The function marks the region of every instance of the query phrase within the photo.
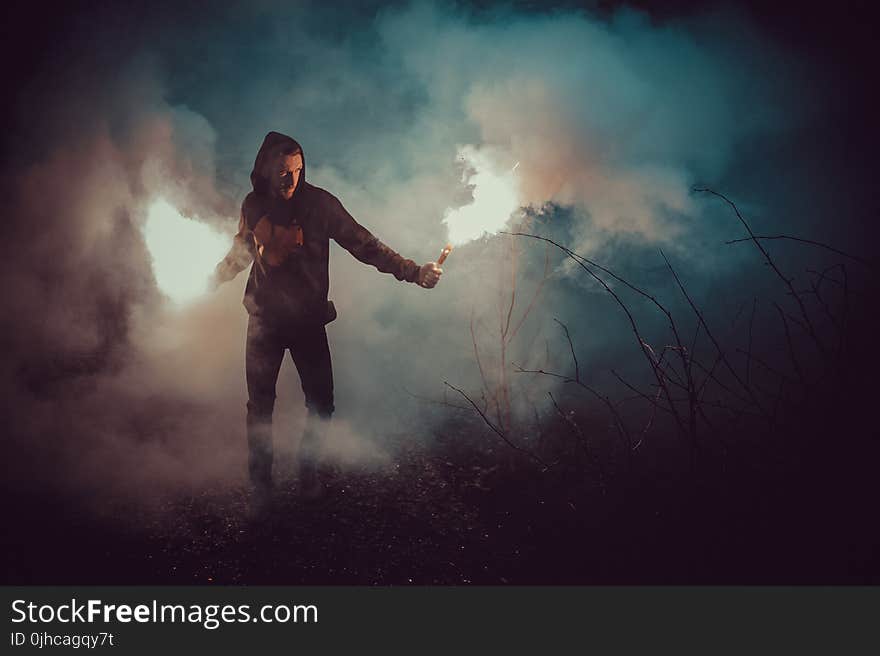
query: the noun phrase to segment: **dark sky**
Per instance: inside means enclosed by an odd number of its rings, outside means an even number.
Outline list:
[[[632,2],[544,2],[523,0],[519,2],[496,3],[492,2],[456,3],[488,11],[499,5],[518,7],[527,12],[544,13],[573,9],[612,11],[621,6],[635,7],[644,10],[659,22],[681,16],[688,16],[715,6],[734,6],[741,10],[767,35],[819,65],[833,69],[841,91],[857,98],[859,107],[851,106],[848,110],[864,119],[877,105],[871,82],[876,73],[872,3],[853,0],[833,3],[821,2],[798,3],[796,9],[787,4],[750,0],[731,3],[705,2],[697,0],[636,0]],[[83,20],[94,24],[96,33],[115,34],[114,48],[124,49],[131,45],[130,36],[163,19],[197,25],[205,19],[205,4],[189,2],[129,2],[120,12],[112,9],[118,3],[77,1],[56,3],[48,9],[44,5],[14,0],[4,5],[5,18],[3,27],[4,75],[13,89],[47,66],[63,66],[63,59],[87,44],[69,43],[68,37],[71,26]],[[374,12],[373,6],[392,5],[396,3],[337,2],[332,4],[344,9],[343,13],[359,12],[367,16]]]
[[[756,1],[720,2],[638,0],[633,2],[502,2],[444,3],[490,20],[498,12],[512,9],[525,15],[549,15],[582,10],[597,16],[609,16],[622,7],[634,7],[646,13],[657,25],[703,15],[724,7],[743,17],[760,37],[774,44],[814,74],[829,101],[822,111],[824,124],[815,136],[815,145],[839,168],[841,157],[851,163],[846,173],[856,188],[868,185],[878,141],[875,117],[880,109],[876,100],[872,10],[870,3],[849,1],[834,3],[801,3],[793,10],[788,4]],[[63,99],[50,90],[74,66],[97,78],[116,75],[116,65],[141,50],[169,44],[165,33],[170,29],[199,34],[216,22],[237,23],[235,3],[213,3],[210,8],[199,2],[142,3],[78,2],[57,3],[48,11],[43,6],[17,0],[6,4],[2,38],[4,78],[11,91],[3,108],[8,128],[3,135],[4,150],[17,153],[11,159],[20,161],[23,153],[33,149],[40,141],[33,132],[45,105],[63,105]],[[317,29],[329,38],[351,38],[360,28],[389,7],[406,6],[407,2],[336,2],[323,11],[306,9]],[[263,15],[282,14],[300,4],[263,3]],[[21,99],[18,92],[25,87],[38,87],[36,97]],[[242,20],[241,31],[260,28],[252,16]],[[190,66],[185,57],[176,64],[184,81]],[[175,49],[186,50],[171,44],[167,51],[173,56]]]
[[[817,2],[799,3],[795,9],[788,4],[753,0],[737,2],[706,2],[690,0],[636,0],[632,2],[542,2],[525,0],[518,2],[478,2],[453,4],[491,15],[501,5],[537,15],[572,10],[584,10],[607,15],[622,7],[638,7],[658,23],[703,13],[717,7],[734,7],[765,35],[832,81],[831,91],[842,98],[831,115],[839,147],[866,166],[870,162],[879,140],[873,119],[878,112],[874,81],[876,77],[873,10],[870,3],[850,0],[831,4]],[[2,42],[4,78],[12,92],[3,110],[8,117],[6,124],[17,127],[4,133],[4,142],[27,131],[26,118],[33,108],[15,103],[17,89],[45,75],[57,74],[74,61],[85,58],[98,66],[100,61],[122,59],[149,40],[160,39],[162,27],[175,24],[191,26],[194,31],[209,21],[216,10],[198,2],[125,3],[124,10],[116,3],[75,1],[54,4],[49,10],[43,5],[16,0],[5,4]],[[337,2],[322,26],[328,31],[346,32],[349,24],[370,18],[383,7],[407,3]],[[274,10],[284,12],[280,2]]]

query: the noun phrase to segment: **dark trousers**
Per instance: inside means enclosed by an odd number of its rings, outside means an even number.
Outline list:
[[[247,428],[249,451],[249,471],[252,482],[258,485],[270,485],[273,456],[272,437],[272,417],[276,395],[276,384],[285,350],[289,350],[299,374],[309,416],[301,453],[313,448],[318,432],[317,425],[330,418],[334,409],[332,367],[325,326],[320,324],[289,324],[269,321],[253,314],[249,319],[246,346],[246,374],[249,399],[247,405]]]

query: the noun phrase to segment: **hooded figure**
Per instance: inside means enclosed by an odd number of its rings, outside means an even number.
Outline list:
[[[250,476],[256,492],[265,495],[271,488],[272,449],[271,426],[276,383],[285,350],[289,350],[300,376],[309,416],[300,451],[301,484],[314,486],[314,455],[322,425],[334,411],[332,370],[325,325],[337,316],[329,295],[329,239],[333,239],[359,260],[401,280],[432,288],[443,272],[433,262],[420,266],[394,252],[353,219],[335,196],[306,182],[304,152],[293,138],[271,131],[265,138],[257,154],[251,176],[253,189],[243,201],[238,232],[230,251],[217,267],[214,280],[217,284],[230,280],[252,262],[243,302],[249,316],[246,350],[246,372],[248,391],[247,418]]]

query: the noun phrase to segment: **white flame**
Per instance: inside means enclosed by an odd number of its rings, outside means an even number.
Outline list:
[[[147,219],[142,229],[146,244],[152,259],[153,271],[159,288],[176,304],[186,304],[206,292],[209,279],[216,265],[228,250],[231,244],[229,237],[223,235],[204,223],[183,216],[165,200],[160,198],[153,202],[148,211]]]
[[[467,164],[462,180],[464,184],[473,185],[473,200],[468,204],[456,209],[448,209],[443,220],[448,227],[449,241],[456,246],[479,238],[486,234],[494,234],[505,226],[511,216],[520,206],[516,173],[517,163],[511,170],[500,170],[497,164],[484,152],[470,145],[459,148],[459,155]]]

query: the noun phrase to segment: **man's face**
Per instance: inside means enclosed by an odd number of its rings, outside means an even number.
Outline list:
[[[303,167],[303,159],[301,153],[291,155],[281,155],[278,161],[278,165],[272,173],[272,190],[275,195],[284,200],[289,200],[293,195],[298,184]]]

